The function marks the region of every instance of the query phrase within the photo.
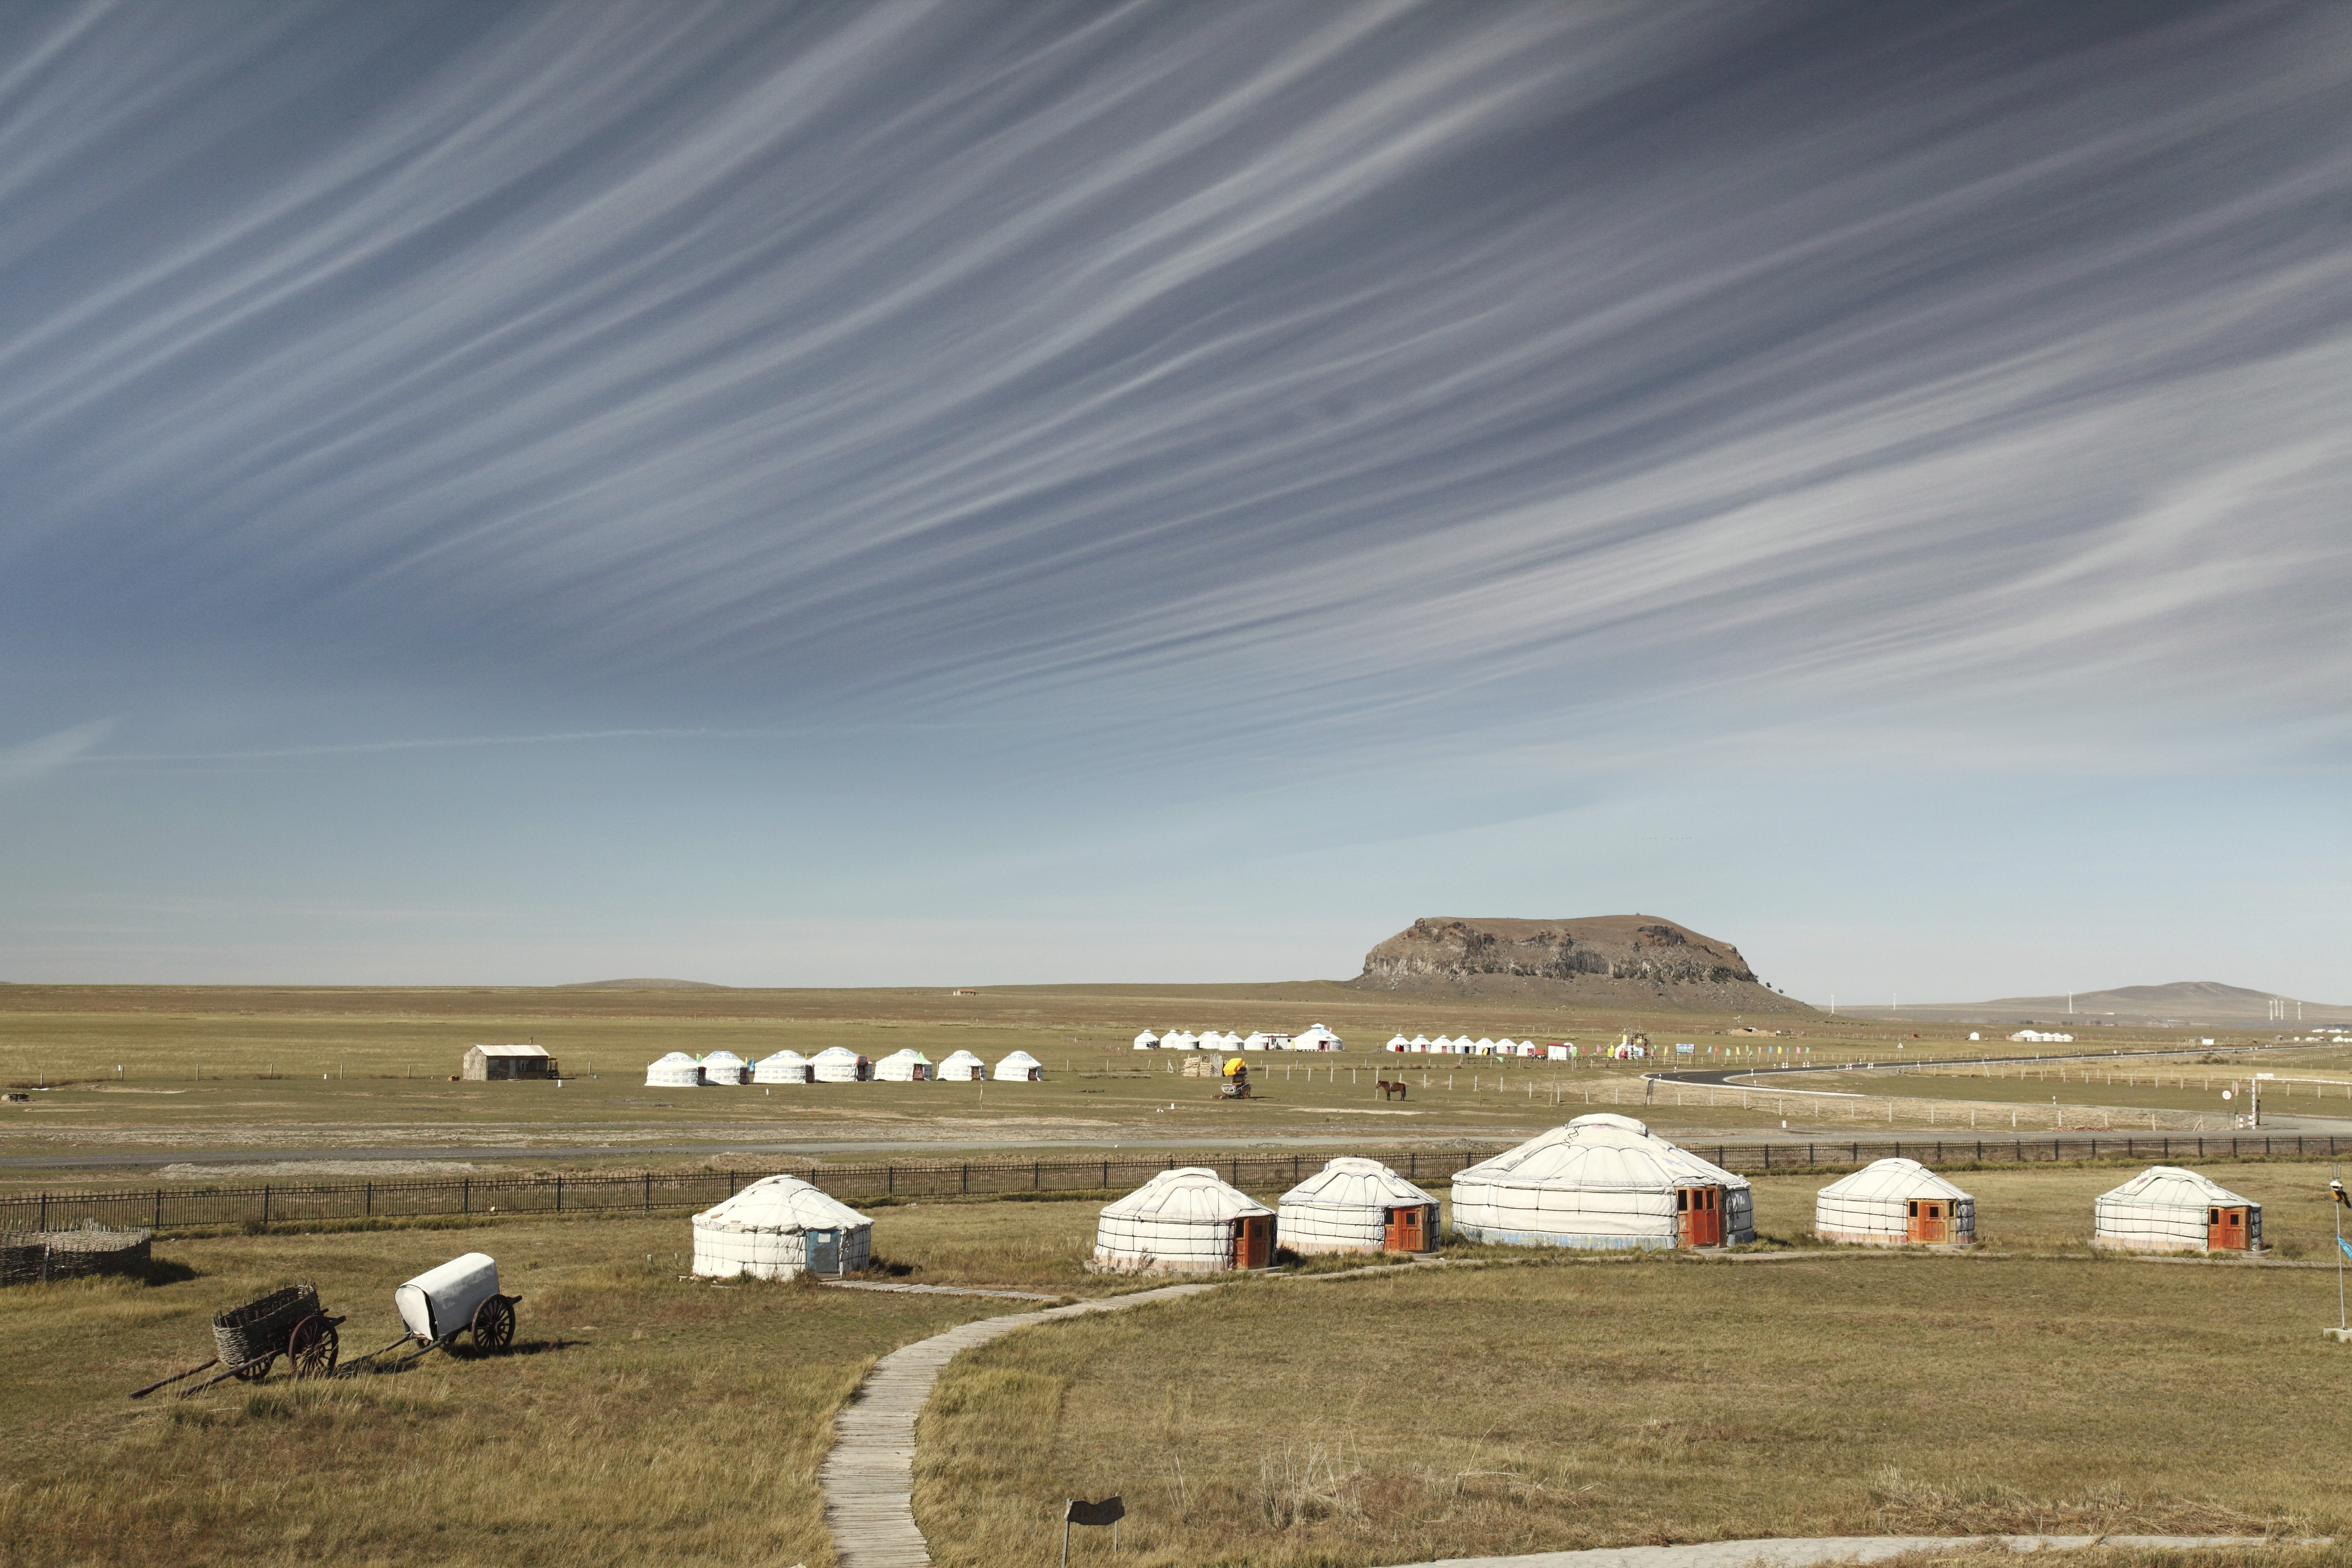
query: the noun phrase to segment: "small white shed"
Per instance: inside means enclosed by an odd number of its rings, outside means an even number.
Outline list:
[[[531,1043],[516,1044],[477,1044],[468,1048],[462,1060],[462,1079],[470,1081],[485,1081],[554,1078],[560,1075],[558,1063],[544,1047]]]
[[[1142,1187],[1100,1210],[1093,1263],[1097,1268],[1130,1272],[1214,1272],[1270,1267],[1274,1259],[1277,1222],[1273,1213],[1204,1168],[1182,1168],[1158,1173]]]
[[[997,1081],[1042,1081],[1042,1062],[1024,1051],[1016,1050],[999,1061],[991,1075]]]
[[[798,1052],[789,1049],[781,1049],[759,1059],[753,1067],[751,1080],[754,1085],[804,1084],[812,1080],[809,1061]]]
[[[1301,1255],[1329,1252],[1429,1252],[1439,1246],[1439,1206],[1436,1199],[1381,1163],[1369,1158],[1343,1155],[1284,1194],[1277,1212],[1282,1244]]]
[[[1591,1248],[1665,1248],[1738,1244],[1753,1241],[1752,1193],[1748,1181],[1660,1138],[1633,1118],[1610,1113],[1584,1115],[1456,1174],[1452,1188],[1454,1229],[1470,1239],[1507,1244]]]
[[[709,1085],[741,1086],[745,1082],[749,1065],[740,1055],[723,1049],[707,1054],[700,1061],[704,1084]]]
[[[646,1087],[677,1088],[699,1086],[702,1081],[700,1065],[695,1058],[681,1052],[673,1051],[649,1064],[646,1070]]]
[[[2154,1166],[2095,1200],[2093,1245],[2097,1247],[2149,1252],[2250,1252],[2262,1250],[2262,1206],[2195,1172],[2181,1167]]]
[[[804,1271],[821,1277],[836,1277],[864,1269],[871,1258],[871,1221],[801,1178],[776,1174],[753,1183],[720,1204],[692,1217],[695,1276],[790,1279]]]
[[[895,1082],[929,1081],[932,1065],[927,1056],[908,1047],[892,1054],[874,1065],[872,1076],[876,1080]]]
[[[935,1075],[940,1081],[974,1081],[985,1078],[986,1065],[982,1058],[969,1050],[959,1049],[944,1058],[938,1065]]]
[[[1973,1245],[1975,1239],[1973,1197],[1915,1160],[1892,1158],[1879,1160],[1822,1188],[1816,1196],[1816,1235],[1830,1242],[1883,1246],[1927,1245]]]
[[[844,1047],[833,1047],[820,1052],[811,1061],[812,1078],[814,1082],[852,1082],[867,1080],[872,1074],[872,1063],[861,1055]]]

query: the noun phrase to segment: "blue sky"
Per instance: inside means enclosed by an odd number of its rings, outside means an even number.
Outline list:
[[[2352,13],[2331,7],[1337,5],[19,5],[0,16],[0,979],[543,983],[647,973],[778,985],[1338,977],[1416,915],[1661,913],[1738,942],[1768,979],[1810,999],[1959,998],[2198,977],[2351,1001],[2352,718]]]

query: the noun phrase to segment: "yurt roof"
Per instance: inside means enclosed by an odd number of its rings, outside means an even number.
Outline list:
[[[1971,1195],[1917,1162],[1903,1158],[1885,1158],[1853,1172],[1821,1190],[1820,1196],[1865,1200],[1906,1200],[1916,1197],[1938,1197],[1969,1201]]]
[[[940,1066],[961,1066],[983,1065],[983,1059],[970,1050],[960,1048],[940,1061]]]
[[[673,1050],[657,1058],[651,1066],[675,1065],[692,1066],[697,1065],[697,1058],[679,1051]]]
[[[782,1048],[760,1059],[761,1064],[773,1063],[784,1066],[805,1065],[807,1059],[795,1051],[788,1048]]]
[[[1426,1036],[1416,1035],[1410,1043],[1426,1047],[1430,1043]]]
[[[1272,1212],[1203,1168],[1187,1167],[1158,1173],[1140,1188],[1104,1207],[1102,1215],[1116,1218],[1146,1218],[1183,1223],[1206,1223],[1247,1216],[1266,1215]]]
[[[1333,1160],[1282,1196],[1282,1205],[1361,1207],[1433,1203],[1435,1198],[1379,1161],[1366,1157],[1342,1156]]]
[[[999,1065],[1042,1066],[1036,1058],[1024,1051],[1017,1049],[1003,1058]]]
[[[2253,1201],[2230,1191],[2200,1173],[2182,1168],[2161,1165],[2152,1167],[2103,1195],[2102,1199],[2197,1208],[2216,1205],[2253,1206]]]
[[[1576,1119],[1458,1173],[1456,1183],[1483,1180],[1508,1186],[1555,1186],[1600,1190],[1654,1191],[1692,1184],[1712,1184],[1742,1189],[1749,1185],[1746,1179],[1710,1163],[1650,1131],[1641,1121],[1612,1113],[1593,1113]]]
[[[856,1059],[858,1054],[845,1047],[837,1046],[822,1050],[814,1060],[819,1061],[838,1060],[845,1058]]]
[[[767,1231],[795,1231],[810,1229],[833,1229],[868,1225],[871,1220],[801,1178],[779,1174],[756,1181],[720,1204],[694,1216],[696,1225]]]
[[[1143,1045],[1147,1043],[1156,1043],[1161,1037],[1148,1028],[1136,1035],[1133,1042],[1138,1045]]]
[[[1409,1040],[1400,1033],[1391,1037],[1387,1044],[1391,1047],[1410,1044]]]
[[[706,1068],[714,1066],[722,1067],[746,1065],[744,1058],[730,1051],[722,1049],[709,1053],[700,1059]]]
[[[914,1047],[903,1047],[883,1060],[897,1061],[918,1062],[929,1066],[929,1058]]]

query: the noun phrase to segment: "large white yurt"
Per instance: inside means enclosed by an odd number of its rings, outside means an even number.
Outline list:
[[[1133,1048],[1137,1050],[1150,1050],[1159,1048],[1161,1042],[1160,1037],[1148,1028],[1134,1037]]]
[[[1138,1272],[1213,1272],[1268,1267],[1273,1263],[1277,1224],[1272,1212],[1205,1169],[1190,1167],[1160,1173],[1142,1187],[1100,1210],[1093,1263],[1097,1268]]]
[[[1653,1134],[1641,1121],[1612,1113],[1585,1115],[1458,1173],[1453,1182],[1453,1227],[1465,1237],[1496,1243],[1596,1248],[1661,1248],[1746,1243],[1754,1240],[1750,1184]]]
[[[754,1085],[804,1084],[812,1079],[809,1061],[798,1052],[788,1049],[781,1049],[757,1060],[753,1068],[751,1080]]]
[[[941,1060],[936,1068],[935,1077],[941,1081],[973,1081],[984,1079],[987,1066],[983,1059],[969,1050],[960,1049]]]
[[[1816,1235],[1824,1241],[1882,1246],[1927,1245],[1973,1245],[1975,1238],[1973,1196],[1914,1160],[1889,1158],[1877,1161],[1820,1190],[1816,1205]]]
[[[868,1059],[846,1047],[834,1046],[819,1053],[811,1060],[812,1079],[817,1082],[846,1082],[864,1081],[871,1076],[872,1066]]]
[[[681,1052],[673,1051],[649,1064],[646,1070],[646,1087],[698,1087],[702,1081],[700,1065],[695,1058]]]
[[[1402,1033],[1391,1037],[1383,1048],[1390,1053],[1405,1053],[1411,1048],[1411,1043]]]
[[[1419,1253],[1434,1250],[1439,1244],[1439,1207],[1433,1197],[1380,1162],[1365,1157],[1339,1157],[1283,1195],[1277,1213],[1282,1244],[1300,1254],[1349,1251]]]
[[[749,1064],[740,1056],[730,1051],[720,1050],[707,1054],[700,1061],[704,1084],[709,1085],[740,1086],[744,1083]]]
[[[1341,1037],[1325,1026],[1318,1022],[1296,1036],[1292,1049],[1317,1051],[1337,1051],[1344,1048]]]
[[[2154,1166],[2095,1200],[2093,1245],[2099,1247],[2153,1252],[2259,1251],[2262,1247],[2262,1206],[2197,1173],[2180,1167]]]
[[[692,1217],[695,1276],[726,1278],[745,1275],[764,1279],[791,1279],[803,1270],[824,1278],[864,1270],[871,1256],[871,1221],[801,1178],[777,1174],[756,1181],[720,1204]]]
[[[876,1080],[898,1082],[927,1081],[930,1079],[932,1065],[927,1056],[908,1047],[883,1058],[873,1066],[872,1076]]]
[[[997,1081],[1042,1081],[1042,1063],[1025,1051],[1016,1050],[997,1063],[991,1076]]]

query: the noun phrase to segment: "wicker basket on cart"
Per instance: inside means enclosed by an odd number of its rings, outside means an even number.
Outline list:
[[[245,1376],[264,1376],[276,1355],[310,1347],[295,1342],[296,1331],[315,1318],[326,1326],[322,1331],[331,1337],[332,1328],[323,1315],[315,1284],[289,1285],[215,1317],[214,1331],[222,1364]],[[332,1368],[332,1350],[328,1351],[327,1368]],[[303,1335],[308,1342],[320,1331]]]

